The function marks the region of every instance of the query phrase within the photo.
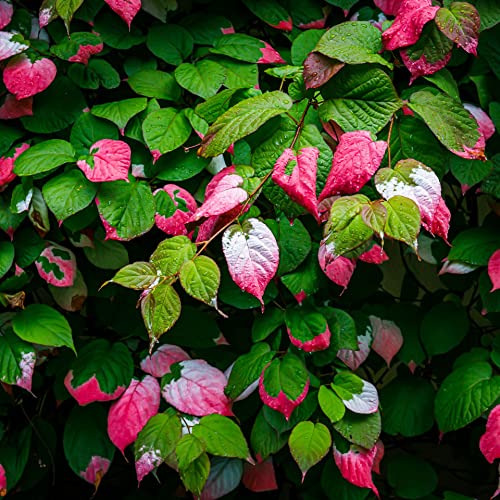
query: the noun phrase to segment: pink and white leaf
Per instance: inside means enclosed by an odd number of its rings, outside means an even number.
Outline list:
[[[359,414],[371,414],[377,412],[379,405],[379,399],[377,390],[374,385],[362,379],[363,384],[361,393],[353,393],[351,398],[347,400],[345,399],[341,399],[346,407],[353,412]]]
[[[97,485],[103,475],[107,472],[111,464],[110,460],[104,457],[96,456],[92,456],[90,461],[85,471],[81,471],[80,475],[84,480],[93,485]]]
[[[385,360],[388,366],[389,366],[393,358],[401,348],[403,344],[403,337],[400,328],[392,321],[388,320],[384,320],[372,315],[369,316],[372,327],[372,334],[373,340],[371,348]]]
[[[137,14],[141,8],[141,0],[105,0],[105,1],[115,13],[119,15],[126,23],[130,30],[131,23],[134,18]]]
[[[433,6],[431,0],[403,0],[397,12],[397,15],[393,23],[382,35],[382,40],[386,50],[393,50],[415,44],[418,40],[425,24],[434,19],[440,6]]]
[[[155,222],[157,227],[164,232],[172,236],[187,235],[188,231],[186,225],[192,218],[197,209],[197,204],[193,196],[186,190],[174,184],[166,184],[163,188],[156,190],[153,194],[155,195],[162,190],[168,193],[174,204],[177,209],[171,217],[165,217],[157,212],[155,215]],[[183,200],[186,210],[182,209],[185,207],[179,207]]]
[[[489,463],[493,463],[495,459],[500,458],[500,405],[496,405],[490,412],[486,425],[486,431],[481,437],[479,443],[479,448],[486,459]]]
[[[13,40],[15,33],[0,31],[0,61],[7,59],[15,55],[19,54],[23,52],[29,48],[26,44]]]
[[[84,158],[77,161],[77,165],[83,172],[88,179],[93,182],[102,182],[118,180],[123,180],[128,181],[128,174],[131,163],[131,150],[128,144],[120,140],[102,139],[93,144],[90,149],[90,152],[93,157],[93,166],[88,163]]]
[[[71,369],[65,377],[64,384],[71,396],[77,401],[81,407],[94,402],[104,402],[116,400],[118,398],[123,394],[126,389],[124,386],[118,386],[113,393],[107,393],[102,390],[98,381],[95,375],[93,375],[81,385],[74,387],[72,383],[73,379],[73,372]]]
[[[0,188],[6,185],[11,182],[16,178],[16,174],[13,172],[14,166],[14,162],[16,158],[30,147],[27,143],[23,143],[15,149],[14,153],[12,157],[4,157],[6,156],[0,158]]]
[[[41,252],[35,263],[39,275],[48,283],[57,287],[68,287],[73,285],[75,280],[77,271],[76,258],[72,251],[59,245],[54,244],[50,244]]]
[[[468,103],[464,103],[464,107],[474,118],[478,124],[479,132],[484,138],[486,142],[495,132],[495,126],[493,122],[486,112],[479,107],[475,105]]]
[[[19,363],[19,367],[21,374],[16,380],[15,385],[25,389],[31,393],[32,379],[36,361],[36,354],[31,351],[21,353],[21,358]]]
[[[160,402],[160,387],[158,381],[153,377],[148,375],[141,381],[133,379],[129,386],[120,398],[110,408],[108,416],[108,434],[111,440],[123,454],[125,448],[136,440],[138,434],[142,429],[150,418],[158,413]]]
[[[439,236],[440,237],[447,242],[449,227],[450,227],[451,213],[442,197],[441,196],[439,202],[430,224],[429,224],[427,220],[422,220],[422,223],[425,229],[435,236]]]
[[[322,241],[319,248],[318,255],[318,259],[320,267],[325,274],[332,282],[346,289],[353,274],[356,266],[355,260],[347,258],[342,256],[338,257],[329,249],[329,245]]]
[[[333,444],[333,454],[335,462],[340,471],[342,476],[349,482],[354,485],[363,488],[369,488],[379,497],[378,491],[373,482],[372,475],[372,470],[377,449],[376,444],[371,450],[366,450],[356,445],[351,445],[350,450],[346,453],[341,453]]]
[[[302,206],[317,219],[319,218],[317,207],[316,187],[317,165],[318,158],[320,153],[318,148],[312,147],[308,147],[300,150],[297,156],[291,148],[286,148],[275,163],[272,176],[272,180],[285,191],[290,198],[297,203]],[[292,161],[294,165],[291,174],[286,173],[287,167]]]
[[[365,252],[359,256],[359,260],[368,263],[377,264],[381,264],[389,259],[389,257],[381,246],[377,244],[374,244],[371,249]]]
[[[21,100],[17,100],[13,94],[7,94],[3,103],[0,107],[0,119],[4,120],[13,119],[19,118],[25,116],[33,116],[33,98],[31,97]]]
[[[224,393],[224,389],[227,384],[226,378],[223,372],[200,359],[188,360],[179,362],[180,372],[180,377],[176,379],[173,375],[170,381],[164,384],[162,388],[162,395],[167,402],[179,410],[190,415],[203,416],[214,414],[229,416],[233,415],[231,408],[232,404]]]
[[[244,470],[242,480],[242,482],[246,488],[255,493],[260,493],[270,491],[274,491],[278,489],[272,456],[263,461],[260,461],[254,465],[247,463],[244,464]]]
[[[490,292],[493,292],[500,289],[500,249],[494,252],[490,258],[488,262],[488,274],[493,286]]]
[[[230,274],[234,282],[243,290],[253,295],[263,304],[263,296],[267,286],[276,273],[279,262],[279,248],[273,233],[264,223],[254,218],[249,218],[240,225],[236,224],[229,227],[224,233],[222,239],[223,252],[225,256]]]
[[[191,359],[189,355],[181,348],[175,345],[167,344],[163,344],[151,355],[146,356],[141,362],[140,366],[143,371],[155,377],[160,378],[164,376],[165,374],[170,373],[170,368],[172,364]]]
[[[476,270],[480,266],[469,264],[465,262],[459,261],[450,261],[445,259],[442,267],[438,274],[438,275],[442,275],[447,273],[450,274],[460,275],[467,274]]]
[[[319,197],[320,201],[333,195],[346,194],[352,194],[356,193],[368,182],[379,167],[387,148],[387,143],[384,141],[373,141],[370,132],[366,131],[356,131],[354,132],[347,132],[342,135],[334,155],[332,168],[329,174],[324,188]]]
[[[367,358],[370,352],[370,346],[372,339],[371,333],[368,329],[364,335],[358,335],[357,339],[359,348],[359,350],[342,349],[338,351],[337,356],[340,359],[352,370],[355,371]]]
[[[11,21],[13,14],[13,7],[12,3],[9,2],[4,0],[0,0],[0,30],[6,27]]]
[[[53,61],[47,58],[38,59],[33,63],[26,55],[20,55],[10,60],[5,68],[3,74],[3,80],[7,90],[15,96],[19,100],[34,96],[48,88],[55,78],[57,73],[57,69]]]
[[[287,63],[281,56],[270,44],[266,42],[261,40],[261,41],[265,46],[260,49],[262,55],[257,61],[258,64],[282,64]]]

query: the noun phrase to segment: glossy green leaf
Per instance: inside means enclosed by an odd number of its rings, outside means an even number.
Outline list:
[[[21,176],[33,175],[51,170],[64,164],[75,161],[75,152],[71,144],[63,140],[57,139],[53,139],[38,144],[29,148],[16,159],[15,164],[15,173]]]
[[[220,271],[214,260],[206,256],[201,255],[185,262],[181,267],[179,275],[181,285],[189,295],[213,307],[217,308],[217,294],[220,283]]]

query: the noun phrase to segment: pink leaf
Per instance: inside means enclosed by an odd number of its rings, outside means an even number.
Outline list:
[[[262,48],[260,50],[262,54],[261,58],[257,60],[257,63],[262,64],[273,64],[286,63],[286,61],[282,59],[280,55],[270,44],[262,40],[260,41],[266,45]]]
[[[316,336],[311,340],[303,341],[293,336],[293,333],[291,329],[287,328],[287,332],[289,337],[292,344],[302,350],[309,353],[311,352],[315,352],[327,349],[329,347],[331,338],[331,333],[327,325],[325,331]],[[299,303],[302,301],[298,301]]]
[[[481,437],[479,443],[479,447],[484,456],[489,463],[493,463],[495,459],[500,458],[500,405],[498,405],[493,408],[488,417],[485,433]]]
[[[469,103],[464,103],[464,107],[474,118],[478,124],[480,134],[484,137],[486,142],[495,132],[495,126],[493,122],[486,112],[479,107]]]
[[[6,156],[0,158],[0,187],[4,186],[9,183],[13,181],[16,177],[16,175],[13,171],[14,167],[14,161],[19,155],[25,151],[30,147],[26,142],[16,148],[13,157],[4,157]]]
[[[381,474],[380,469],[380,464],[384,456],[385,450],[385,448],[383,442],[379,439],[376,443],[375,445],[376,449],[376,453],[374,458],[372,470],[376,473],[380,475]]]
[[[93,485],[99,482],[102,477],[108,470],[111,464],[110,460],[106,458],[98,456],[92,456],[90,461],[85,471],[81,471],[80,475],[84,480]]]
[[[177,209],[171,217],[165,217],[157,212],[155,216],[155,223],[158,228],[167,234],[172,236],[187,235],[186,223],[190,221],[197,208],[197,203],[191,194],[184,189],[174,184],[166,184],[163,188],[156,190],[153,194],[155,195],[162,190],[168,193],[174,204]]]
[[[288,17],[288,19],[282,20],[277,24],[275,25],[270,24],[270,26],[276,29],[283,31],[289,32],[293,30],[293,23],[291,17]]]
[[[134,18],[141,8],[141,0],[104,0],[116,14],[117,13],[127,24],[130,30],[131,23]]]
[[[25,389],[31,393],[32,379],[36,361],[36,354],[33,352],[24,352],[21,356],[19,367],[21,371],[21,375],[16,379],[15,385]]]
[[[53,244],[49,244],[41,253],[35,262],[36,267],[39,274],[47,283],[57,287],[68,287],[73,285],[76,277],[77,268],[75,255],[68,249],[59,245]]]
[[[378,244],[374,244],[371,249],[365,252],[359,256],[359,260],[368,263],[377,264],[381,264],[389,259],[389,258],[385,251]]]
[[[4,0],[0,0],[0,30],[7,26],[11,21],[13,13],[13,7],[11,3]]]
[[[18,100],[11,94],[7,94],[4,102],[0,107],[0,119],[5,120],[10,119],[14,119],[19,118],[25,116],[32,116],[33,114],[32,105],[33,107],[33,98],[31,97],[22,100]]]
[[[28,49],[28,45],[23,43],[12,40],[16,33],[12,33],[0,31],[0,61],[7,59]]]
[[[117,180],[123,180],[128,181],[128,173],[131,163],[131,150],[128,144],[120,140],[102,139],[93,144],[90,149],[90,153],[92,156],[93,166],[89,164],[87,160],[83,159],[77,161],[77,165],[83,172],[88,179],[93,182],[101,182]]]
[[[500,250],[496,250],[489,259],[488,264],[488,274],[492,283],[493,287],[490,291],[490,293],[500,289]]]
[[[422,220],[423,227],[432,234],[440,237],[447,242],[448,233],[451,219],[451,214],[443,198],[441,197],[438,204],[431,222],[430,221],[430,225],[427,220]]]
[[[401,5],[401,0],[374,0],[375,5],[385,14],[387,15],[394,16],[396,15]]]
[[[153,448],[146,451],[136,460],[135,466],[138,484],[140,484],[144,477],[158,467],[164,462],[163,458],[159,452],[161,450],[156,450]]]
[[[204,416],[216,413],[217,414],[229,416],[233,415],[231,408],[231,402],[224,393],[224,389],[227,384],[225,374],[202,359],[181,361],[178,365],[179,370],[173,370],[171,374],[167,375],[168,381],[162,386],[162,395],[167,402],[182,412],[197,416]]]
[[[241,289],[253,295],[263,304],[264,291],[277,270],[279,262],[279,248],[273,233],[264,223],[254,218],[250,218],[244,221],[241,225],[237,224],[230,226],[224,233],[222,239],[223,252],[225,256],[232,279]]]
[[[382,35],[382,39],[386,50],[391,50],[415,44],[418,40],[424,26],[428,22],[435,18],[436,14],[440,7],[438,6],[432,6],[432,0],[403,0],[393,23]]]
[[[318,148],[312,147],[308,147],[300,150],[299,154],[296,156],[292,149],[287,148],[276,161],[272,176],[272,180],[285,191],[291,199],[305,208],[317,219],[319,218],[317,208],[316,185],[317,161],[320,154]],[[290,174],[286,172],[290,162],[292,170]]]
[[[206,217],[223,214],[233,209],[248,199],[248,194],[244,189],[240,187],[243,183],[243,178],[235,174],[229,174],[222,177],[200,207],[193,216],[193,220],[197,220],[203,217]]]
[[[327,277],[336,284],[346,289],[355,269],[356,265],[355,261],[342,256],[338,257],[333,254],[329,249],[329,246],[322,241],[319,248],[318,257],[320,267]]]
[[[271,457],[254,465],[247,463],[244,464],[244,471],[243,473],[242,482],[246,488],[253,492],[258,493],[269,491],[273,491],[278,489],[272,457]]]
[[[407,50],[402,50],[400,52],[403,62],[411,74],[410,85],[412,84],[414,80],[421,76],[429,75],[433,74],[446,66],[451,58],[451,51],[443,57],[444,58],[434,62],[428,62],[424,52],[417,60],[412,60],[409,56]]]
[[[119,385],[113,393],[107,393],[102,390],[95,375],[93,375],[86,381],[79,386],[75,387],[72,384],[73,376],[73,372],[71,369],[65,377],[64,382],[66,388],[73,398],[77,401],[79,405],[84,406],[93,402],[103,402],[115,400],[121,396],[127,388]]]
[[[372,340],[371,336],[370,331],[366,331],[365,335],[358,335],[357,339],[359,348],[356,352],[355,350],[344,349],[338,350],[337,357],[343,361],[351,370],[355,371],[367,358],[369,354],[370,350],[370,344]]]
[[[160,378],[170,372],[171,365],[177,362],[191,359],[189,355],[181,348],[175,345],[163,344],[151,355],[146,356],[141,362],[140,366],[143,371],[153,376]]]
[[[0,494],[1,496],[5,496],[7,492],[7,482],[6,473],[3,465],[1,463],[0,466]]]
[[[319,200],[321,201],[333,195],[344,194],[352,194],[356,193],[369,181],[380,165],[385,153],[388,144],[384,141],[373,142],[370,132],[366,131],[356,131],[354,132],[346,132],[340,137],[340,141],[334,154],[333,165],[328,177],[324,188],[320,195]]]
[[[56,66],[50,59],[46,58],[39,59],[32,63],[30,59],[23,54],[12,59],[5,68],[3,74],[3,80],[7,89],[19,100],[27,98],[46,90],[56,77],[57,70]]]
[[[71,62],[81,63],[87,65],[89,60],[91,56],[100,53],[104,47],[103,43],[100,43],[96,45],[83,45],[79,46],[78,51],[75,55],[69,57],[68,61]]]
[[[388,366],[389,366],[393,358],[401,348],[403,344],[403,337],[399,328],[393,321],[381,319],[372,315],[369,317],[372,328],[372,332],[373,340],[371,348],[385,360]]]
[[[350,450],[346,453],[341,453],[333,444],[333,452],[334,460],[340,471],[342,476],[353,485],[364,488],[369,488],[379,497],[378,491],[374,483],[371,475],[374,461],[377,450],[376,445],[368,451],[356,445],[351,445]]]
[[[127,446],[136,440],[138,434],[142,429],[150,418],[158,413],[160,401],[160,388],[157,380],[148,375],[141,381],[133,379],[129,386],[118,401],[111,406],[108,416],[108,434],[111,440],[123,454]]]

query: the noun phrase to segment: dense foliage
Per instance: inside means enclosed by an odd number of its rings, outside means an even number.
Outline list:
[[[213,0],[54,0],[15,2],[0,0],[0,191],[0,381],[0,496],[42,500],[63,493],[75,498],[102,498],[253,497],[352,500],[368,498],[490,498],[499,482],[495,462],[500,456],[500,139],[500,51],[500,5],[494,0],[462,2],[419,0]]]

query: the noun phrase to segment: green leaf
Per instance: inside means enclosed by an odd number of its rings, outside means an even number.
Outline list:
[[[0,278],[3,278],[12,266],[14,262],[15,250],[14,246],[11,242],[5,241],[0,241]]]
[[[266,343],[258,343],[253,345],[251,351],[237,358],[232,368],[228,378],[228,382],[224,390],[225,394],[231,399],[235,399],[240,395],[259,378],[265,366],[271,361],[275,354]]]
[[[149,97],[171,101],[178,101],[180,97],[180,88],[172,75],[163,71],[153,70],[142,70],[133,74],[127,81],[130,86],[137,94]]]
[[[278,3],[271,0],[243,0],[243,2],[248,9],[256,16],[271,26],[279,29],[280,23],[292,22],[289,13]]]
[[[93,241],[93,247],[84,247],[83,250],[86,257],[95,267],[102,269],[117,269],[125,265],[129,262],[128,253],[124,245],[116,241],[110,240],[104,241],[96,237]]]
[[[119,74],[113,67],[113,66],[103,59],[91,58],[87,65],[77,64],[71,65],[68,71],[68,76],[81,88],[97,90],[101,86],[107,89],[113,89],[118,87],[121,81]]]
[[[23,310],[15,315],[12,321],[12,326],[16,334],[22,339],[26,341],[52,347],[66,346],[75,351],[70,326],[64,316],[54,309],[44,304],[31,304]]]
[[[417,248],[417,237],[420,230],[421,216],[418,207],[414,201],[402,196],[397,195],[391,198],[387,201],[381,202],[387,211],[387,219],[384,231],[386,236],[404,242],[416,250]]]
[[[196,106],[195,113],[208,123],[212,123],[220,116],[230,108],[232,99],[238,89],[225,89],[214,96]]]
[[[425,79],[433,84],[451,97],[458,101],[460,100],[458,85],[451,72],[446,68],[444,68],[431,75],[424,76]]]
[[[455,178],[462,184],[468,186],[473,186],[485,179],[492,170],[492,162],[489,161],[473,160],[464,159],[455,155],[450,158],[450,169]]]
[[[384,415],[382,423],[384,432],[393,435],[401,434],[402,436],[409,437],[417,436],[425,433],[431,429],[434,424],[433,411],[434,406],[435,390],[430,382],[422,378],[414,376],[406,376],[396,379],[380,390],[380,400]]]
[[[486,30],[493,27],[500,22],[500,4],[495,0],[476,0],[474,4],[480,16],[481,23],[480,27],[481,31]]]
[[[205,450],[204,443],[192,433],[184,435],[177,444],[175,451],[179,469],[186,469],[191,463],[202,455]]]
[[[155,164],[156,177],[161,180],[174,182],[183,181],[191,178],[198,174],[208,166],[209,160],[198,156],[195,150],[190,149],[187,153],[181,148],[160,157]]]
[[[284,310],[274,307],[267,307],[262,315],[257,316],[252,323],[252,342],[259,342],[264,340],[278,328],[284,324]]]
[[[169,64],[176,66],[180,65],[191,53],[193,49],[193,38],[187,30],[174,24],[153,26],[149,31],[147,38],[147,47],[153,54]]]
[[[429,357],[435,355],[447,353],[462,342],[469,330],[469,318],[466,310],[461,304],[457,304],[453,302],[444,302],[436,305],[424,315],[420,330],[421,339],[424,346]]]
[[[188,63],[180,64],[175,71],[175,77],[180,86],[192,93],[205,99],[215,95],[224,82],[226,77],[226,72],[224,68],[216,62],[205,59],[194,64]]]
[[[93,201],[98,189],[98,185],[89,181],[80,170],[73,169],[65,172],[51,179],[45,183],[42,190],[43,196],[48,207],[54,214],[58,221],[62,221],[87,207]]]
[[[302,480],[304,480],[307,471],[322,460],[328,452],[332,443],[331,435],[327,427],[321,423],[315,423],[308,421],[298,423],[290,434],[289,441],[289,445],[290,451],[295,461],[299,467],[302,473]]]
[[[160,243],[157,248],[151,256],[150,261],[156,268],[160,270],[164,276],[173,276],[178,273],[184,263],[192,259],[196,253],[196,246],[185,236],[176,236],[165,240]]]
[[[82,4],[84,0],[56,0],[55,5],[58,14],[63,20],[66,27],[67,32],[70,33],[70,23],[75,13]]]
[[[12,332],[10,328],[2,329],[2,334],[0,337],[0,379],[3,383],[11,385],[18,385],[29,390],[31,389],[31,378],[32,374],[30,370],[31,366],[33,367],[36,360],[36,351],[32,345],[22,340]]]
[[[201,301],[217,309],[217,294],[220,283],[220,271],[214,260],[206,256],[202,255],[185,262],[181,267],[179,276],[181,285],[187,293],[196,299]]]
[[[0,450],[0,463],[4,466],[7,485],[7,490],[13,490],[17,483],[20,479],[24,472],[30,456],[32,432],[31,427],[25,427],[24,429],[13,434],[10,440],[3,440]]]
[[[350,21],[336,25],[330,29],[321,37],[314,50],[326,56],[348,64],[377,63],[392,68],[392,64],[379,55],[382,50],[382,40],[380,30],[367,21]]]
[[[145,37],[144,37],[139,29],[134,24],[129,28],[117,15],[108,10],[103,10],[95,19],[95,23],[94,28],[100,35],[105,44],[115,49],[128,49],[143,42]]]
[[[174,108],[163,108],[148,114],[142,125],[143,134],[147,145],[151,151],[157,151],[162,154],[172,151],[183,145],[189,138],[191,134],[191,126],[189,122],[182,111]]]
[[[254,88],[258,83],[258,79],[259,73],[257,64],[247,63],[226,58],[216,58],[217,63],[225,69],[225,74],[226,76],[223,85],[229,89]]]
[[[483,362],[477,362],[467,366],[463,366],[453,371],[442,383],[437,394],[435,402],[435,415],[440,431],[447,432],[459,429],[474,421],[495,402],[500,395],[500,376],[492,376],[492,368],[490,364]]]
[[[10,127],[4,124],[0,123],[0,155],[4,155],[18,139],[20,139],[24,134],[22,131],[12,127]]]
[[[154,199],[150,188],[148,184],[144,182],[129,182],[121,181],[106,182],[101,185],[98,196],[99,202],[98,209],[102,218],[115,229],[119,237],[125,240],[131,239],[141,235],[150,230],[154,224],[155,206]]]
[[[201,156],[207,157],[216,156],[226,151],[229,146],[234,142],[248,135],[256,130],[271,118],[285,112],[291,108],[292,104],[291,98],[285,93],[278,91],[273,91],[254,97],[242,101],[231,108],[216,120],[203,139],[200,151]]]
[[[105,283],[115,283],[127,288],[138,290],[142,290],[150,288],[154,286],[156,281],[157,283],[161,277],[161,273],[151,264],[147,262],[135,262],[124,267],[117,272],[113,278]]]
[[[21,154],[15,161],[15,166],[14,171],[17,175],[22,176],[32,175],[49,171],[64,164],[75,161],[75,152],[71,144],[66,141],[58,139],[51,139],[32,146]]]
[[[177,293],[171,285],[167,283],[162,283],[157,286],[147,295],[141,301],[141,311],[144,322],[149,334],[151,341],[150,343],[151,347],[158,341],[159,337],[171,328],[180,316],[181,308],[181,302]]]
[[[257,62],[264,56],[262,51],[265,47],[264,42],[256,38],[246,34],[238,33],[233,34],[228,34],[217,39],[214,44],[215,49],[210,49],[212,53],[224,55],[238,60],[253,63]]]
[[[255,455],[260,455],[264,461],[268,456],[276,453],[285,446],[288,440],[288,432],[278,433],[268,422],[264,416],[262,408],[261,410],[257,415],[254,422],[251,433],[250,442]]]
[[[216,456],[241,458],[246,460],[251,456],[244,436],[238,425],[229,418],[218,414],[213,414],[201,418],[199,424],[192,428],[192,434],[200,440],[204,445],[205,450],[209,453]]]
[[[383,70],[376,68],[368,68],[356,65],[345,67],[326,84],[322,87],[321,92],[326,101],[319,108],[320,117],[324,121],[333,120],[337,122],[344,131],[366,130],[377,133],[388,123],[395,112],[401,107],[402,103],[396,92],[391,79]]]
[[[293,41],[291,49],[291,60],[294,65],[302,65],[310,52],[312,52],[321,38],[326,31],[322,29],[308,29],[297,36]]]
[[[299,340],[301,344],[314,341],[319,335],[324,334],[328,327],[327,321],[323,315],[313,309],[306,309],[303,307],[290,307],[286,309],[285,318],[286,325],[290,336],[295,339]]]
[[[381,418],[379,410],[375,413],[363,415],[346,410],[344,417],[340,421],[333,423],[334,429],[350,442],[363,447],[370,450],[375,444],[379,437],[381,432]]]
[[[146,108],[147,104],[147,98],[132,98],[93,106],[91,113],[95,116],[111,121],[123,132],[130,119]]]
[[[479,227],[465,230],[459,233],[456,238],[452,241],[452,247],[448,255],[448,260],[452,261],[456,260],[465,262],[469,264],[481,266],[487,265],[491,256],[500,246],[500,234],[494,227]]]
[[[311,238],[308,232],[300,220],[296,219],[291,222],[285,217],[281,217],[279,223],[279,235],[275,235],[278,242],[280,259],[279,265],[277,273],[280,276],[296,269],[306,258],[311,250]]]
[[[319,390],[318,395],[318,400],[320,407],[323,412],[330,420],[333,423],[337,422],[342,419],[346,411],[346,409],[342,401],[333,391],[322,385]]]
[[[210,473],[210,461],[207,453],[203,453],[186,467],[179,470],[180,476],[187,490],[191,491],[194,495],[199,496],[201,493]]]
[[[465,108],[460,103],[449,96],[441,93],[436,95],[428,91],[423,90],[412,94],[408,106],[421,117],[441,143],[452,152],[463,152],[465,147],[473,149],[479,138],[478,126],[476,122]]]

